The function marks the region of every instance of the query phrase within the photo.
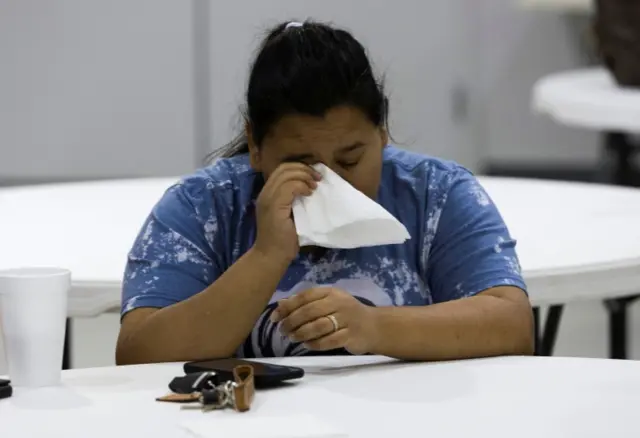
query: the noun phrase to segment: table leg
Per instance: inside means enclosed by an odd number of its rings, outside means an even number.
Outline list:
[[[604,136],[605,147],[611,162],[615,163],[610,175],[609,181],[617,185],[626,186],[638,186],[638,173],[633,164],[633,157],[639,150],[637,146],[631,142],[628,134],[617,132],[606,132]],[[611,359],[624,359],[628,358],[627,347],[627,306],[640,296],[634,296],[617,299],[606,300],[604,303],[607,309],[609,318],[609,354]]]
[[[628,354],[627,348],[628,346],[627,331],[628,333],[627,320],[627,310],[629,305],[640,297],[639,295],[621,298],[606,300],[605,305],[607,309],[609,318],[609,357],[612,359],[628,359]]]
[[[533,307],[534,327],[534,349],[535,355],[539,355],[541,341],[540,343],[540,311],[538,307]]]
[[[72,326],[70,317],[66,319],[66,327],[64,344],[63,351],[63,358],[62,369],[65,370],[71,369],[71,328]]]
[[[555,345],[557,339],[557,335],[562,315],[564,306],[560,305],[549,306],[547,317],[544,325],[544,329],[540,333],[540,316],[538,307],[534,309],[534,315],[536,334],[536,341],[535,354],[539,356],[552,356]]]
[[[637,173],[633,165],[633,156],[639,149],[631,142],[628,134],[617,132],[608,132],[604,134],[604,139],[606,151],[610,158],[608,161],[612,163],[613,167],[610,171],[610,176],[609,181],[617,185],[626,186],[637,186]]]

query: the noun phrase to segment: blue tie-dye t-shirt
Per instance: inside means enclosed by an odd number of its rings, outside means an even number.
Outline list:
[[[412,238],[403,244],[344,250],[328,250],[318,258],[302,253],[293,261],[247,339],[237,352],[239,357],[257,357],[311,354],[303,346],[281,335],[277,325],[270,322],[269,316],[280,299],[318,285],[334,286],[347,291],[366,304],[377,306],[422,306],[472,296],[493,287],[507,285],[525,289],[512,239],[496,207],[472,174],[459,165],[388,146],[384,151],[382,175],[377,201],[406,226]],[[167,191],[148,217],[130,253],[124,279],[122,302],[122,315],[136,308],[145,307],[161,308],[175,304],[204,290],[252,246],[256,236],[255,200],[262,186],[262,177],[252,170],[245,154],[232,158],[224,159],[183,179]]]

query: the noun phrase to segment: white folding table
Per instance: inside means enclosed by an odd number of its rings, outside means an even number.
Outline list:
[[[482,177],[481,182],[499,207],[513,235],[518,241],[517,248],[533,306],[558,306],[580,300],[597,300],[627,297],[640,291],[640,190],[604,185],[521,179]],[[177,178],[119,180],[7,188],[0,190],[0,268],[52,265],[69,268],[73,275],[73,287],[69,304],[69,317],[92,316],[119,308],[121,282],[127,253],[146,217],[165,190]],[[558,323],[552,321],[546,330],[542,351],[551,352]]]
[[[279,388],[256,392],[254,404],[249,412],[186,410],[175,404],[155,402],[155,398],[167,394],[169,380],[183,373],[181,364],[168,364],[71,370],[64,373],[62,387],[37,390],[16,390],[14,397],[0,401],[0,433],[2,437],[77,438],[137,438],[144,436],[175,438],[243,437],[260,438],[358,438],[419,437],[536,438],[597,437],[636,438],[640,433],[636,412],[640,404],[640,362],[572,358],[512,357],[441,363],[400,363],[381,357],[299,357],[268,361],[305,368],[306,375],[301,381]]]
[[[638,149],[628,136],[640,134],[640,90],[618,86],[609,72],[603,68],[589,68],[556,73],[542,78],[535,84],[532,95],[532,106],[535,112],[547,115],[560,124],[585,129],[605,132],[605,147],[615,161],[615,168],[612,182],[623,185],[630,185],[633,181],[633,172],[632,159]]]
[[[605,150],[603,168],[608,170],[603,180],[625,186],[638,186],[640,182],[640,173],[634,164],[635,159],[640,149],[633,137],[640,134],[640,90],[619,86],[605,68],[600,67],[561,72],[541,78],[534,87],[532,95],[532,104],[534,111],[546,115],[562,125],[603,132],[603,145]],[[640,295],[605,301],[610,315],[611,347],[611,358],[626,358],[626,310],[629,304],[636,300]]]

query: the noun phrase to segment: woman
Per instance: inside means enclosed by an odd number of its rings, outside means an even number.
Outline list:
[[[228,147],[222,159],[171,187],[150,214],[130,253],[124,280],[121,329],[117,349],[118,364],[194,360],[235,356],[252,357],[316,354],[376,354],[411,360],[440,360],[532,352],[532,314],[512,240],[494,204],[468,171],[455,164],[404,151],[387,144],[387,101],[361,44],[345,31],[314,22],[280,24],[268,34],[251,68],[246,97],[246,133]],[[403,244],[344,250],[300,251],[291,211],[293,199],[312,194],[321,178],[309,165],[322,162],[359,190],[383,206],[406,226],[412,238]]]

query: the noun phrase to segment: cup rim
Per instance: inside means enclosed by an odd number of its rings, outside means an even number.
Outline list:
[[[22,267],[6,269],[0,269],[0,279],[28,279],[51,278],[70,276],[71,271],[65,268],[41,266],[43,267]]]

